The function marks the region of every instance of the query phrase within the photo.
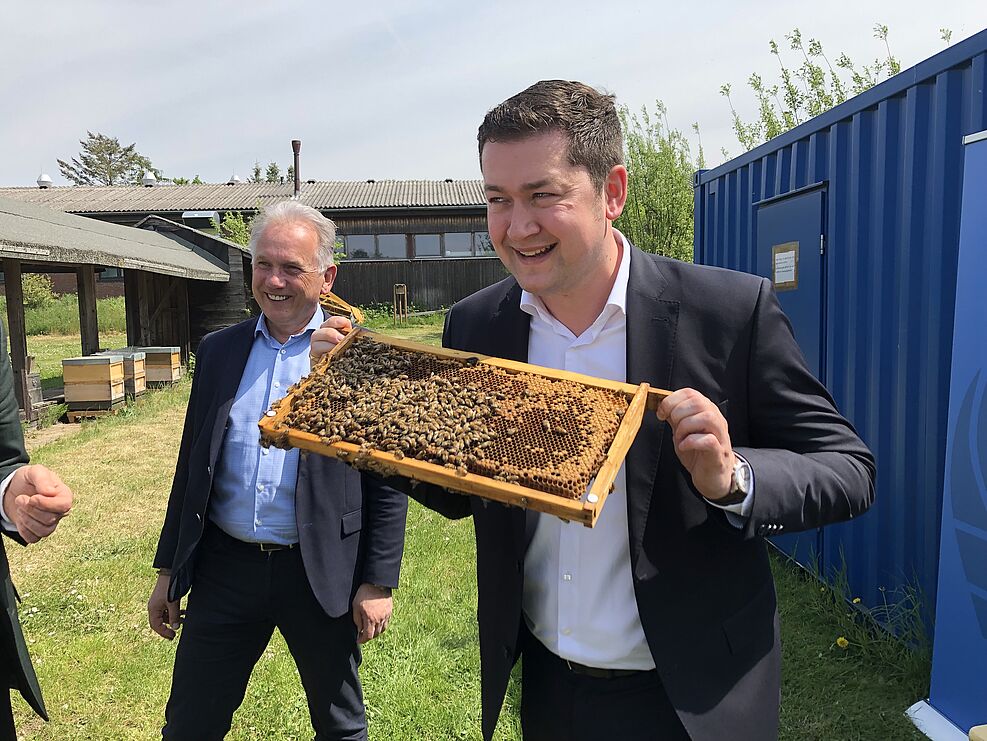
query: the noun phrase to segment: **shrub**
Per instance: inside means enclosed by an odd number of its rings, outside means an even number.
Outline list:
[[[57,297],[53,290],[53,284],[51,278],[45,274],[26,273],[22,275],[23,297],[25,309],[32,310],[39,310],[46,309],[54,303]]]

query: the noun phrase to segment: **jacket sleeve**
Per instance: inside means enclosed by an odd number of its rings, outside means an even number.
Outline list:
[[[388,486],[379,478],[369,474],[362,474],[362,480],[364,507],[368,509],[366,518],[365,553],[362,582],[394,588],[398,586],[401,562],[403,553],[408,502],[404,494]]]
[[[163,525],[152,565],[156,569],[172,567],[178,542],[182,513],[188,480],[188,465],[193,442],[199,431],[195,428],[199,404],[203,403],[202,395],[203,377],[208,371],[208,336],[200,342],[196,359],[196,365],[174,476]]]
[[[13,372],[8,354],[6,332],[2,321],[0,321],[0,482],[5,479],[16,470],[30,462],[25,449],[23,436],[14,389]],[[15,532],[7,532],[6,529],[0,528],[5,534],[23,544],[21,537]]]
[[[755,480],[753,508],[743,533],[747,537],[805,530],[857,517],[869,508],[874,499],[875,465],[873,456],[847,419],[839,414],[828,391],[809,371],[788,322],[769,283],[763,280],[753,313],[748,381],[749,446],[737,446],[736,451],[750,462]]]

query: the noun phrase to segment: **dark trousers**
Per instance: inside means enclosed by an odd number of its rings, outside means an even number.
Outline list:
[[[163,738],[179,741],[220,740],[229,731],[233,715],[242,702],[251,671],[268,644],[275,628],[280,630],[295,661],[305,691],[316,741],[366,739],[366,718],[358,671],[361,655],[356,642],[356,629],[350,614],[337,618],[328,617],[315,598],[306,576],[299,549],[265,552],[236,540],[210,524],[199,548],[193,582],[178,646]]]
[[[0,741],[16,741],[16,733],[15,729],[11,703],[10,690],[0,687]]]
[[[564,660],[554,654],[522,627],[521,725],[524,741],[599,741],[605,739],[619,739],[623,741],[689,741],[689,737],[666,694],[656,672],[640,672],[626,677],[604,678],[588,676],[572,671]]]

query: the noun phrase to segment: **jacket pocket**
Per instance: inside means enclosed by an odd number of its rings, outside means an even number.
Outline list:
[[[734,655],[742,654],[754,647],[759,646],[763,649],[765,642],[769,646],[773,643],[774,619],[776,601],[773,582],[769,581],[762,586],[751,600],[739,610],[723,622],[722,626],[730,651]]]
[[[342,536],[345,537],[362,529],[362,508],[342,515]]]

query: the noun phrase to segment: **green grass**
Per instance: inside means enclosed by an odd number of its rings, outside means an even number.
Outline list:
[[[364,312],[366,321],[363,326],[381,333],[428,344],[440,345],[445,312],[438,312],[422,316],[414,316],[399,324],[395,324],[390,307],[377,305],[369,307],[361,307]]]
[[[156,637],[147,626],[146,601],[155,580],[150,565],[168,496],[189,387],[187,380],[173,388],[147,394],[123,415],[85,424],[81,434],[40,448],[34,459],[58,470],[77,494],[75,508],[50,540],[26,549],[9,546],[12,573],[24,599],[20,613],[53,721],[40,723],[17,696],[14,709],[22,737],[42,740],[145,739],[157,736],[169,690],[175,645]],[[394,618],[388,631],[366,648],[362,672],[372,739],[479,739],[479,681],[473,529],[469,521],[449,522],[411,502],[401,588],[396,593]],[[782,739],[921,739],[901,713],[927,692],[928,657],[865,627],[844,601],[780,559],[773,559],[783,631]],[[277,741],[311,737],[304,695],[285,643],[277,636],[256,668],[229,738]],[[498,730],[499,741],[520,740],[517,683],[511,688]],[[841,635],[850,641],[845,650],[835,643]]]
[[[57,297],[51,305],[43,309],[25,310],[25,325],[27,335],[80,335],[78,298],[76,294],[64,294]],[[123,297],[112,297],[97,300],[97,308],[98,328],[100,332],[126,332],[125,301]],[[0,312],[6,324],[6,296],[0,296]]]

